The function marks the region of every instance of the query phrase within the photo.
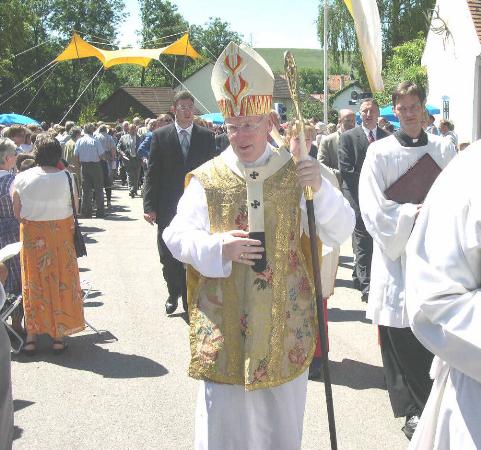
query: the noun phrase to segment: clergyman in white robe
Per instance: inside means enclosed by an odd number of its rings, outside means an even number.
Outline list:
[[[415,335],[423,345],[436,355],[430,372],[435,382],[409,449],[421,450],[473,450],[481,448],[481,176],[481,140],[458,155],[439,177],[431,189],[419,216],[407,249],[406,286],[406,302],[409,321]]]
[[[307,387],[307,371],[300,376],[278,387],[246,391],[243,386],[222,384],[208,381],[200,381],[195,420],[195,450],[236,450],[240,449],[259,450],[288,450],[301,449],[302,427]],[[211,234],[206,193],[200,182],[193,176],[179,202],[176,215],[163,234],[163,238],[175,258],[189,265],[206,277],[223,278],[230,276],[232,269],[232,261],[223,261],[222,252],[223,233]],[[314,196],[314,205],[318,235],[322,242],[331,247],[337,247],[350,236],[354,225],[354,213],[342,194],[323,177],[321,188]],[[228,167],[241,178],[245,178],[245,173],[239,169],[239,161],[230,145],[220,156]],[[256,167],[265,165],[274,152],[268,143],[264,152],[255,163],[249,163],[249,167]],[[305,201],[302,195],[301,204],[301,227],[308,235],[308,228]]]

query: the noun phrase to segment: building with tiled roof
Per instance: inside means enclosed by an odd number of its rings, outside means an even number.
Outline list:
[[[471,142],[481,138],[481,0],[437,0],[433,13],[430,27],[422,60],[422,64],[426,67],[428,76],[428,103],[441,109],[441,116],[448,118],[454,123],[460,142]]]

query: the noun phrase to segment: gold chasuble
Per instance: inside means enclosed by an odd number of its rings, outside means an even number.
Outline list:
[[[233,262],[231,275],[227,278],[206,278],[189,266],[187,271],[190,318],[190,331],[191,357],[189,375],[195,378],[221,383],[241,385],[248,390],[273,387],[293,380],[307,369],[314,355],[317,330],[317,319],[312,278],[301,248],[300,225],[300,205],[302,190],[298,183],[295,164],[285,148],[274,152],[266,166],[250,169],[238,164],[245,179],[234,173],[219,156],[206,163],[187,176],[187,184],[194,175],[204,187],[207,199],[211,233],[220,233],[236,229],[249,230],[249,211],[263,210],[263,219],[256,218],[255,223],[263,222],[265,232],[267,267],[262,273],[255,272],[250,266]]]

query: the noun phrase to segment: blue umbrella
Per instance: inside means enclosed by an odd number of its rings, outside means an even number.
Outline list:
[[[380,116],[384,117],[385,119],[390,121],[393,122],[397,122],[398,118],[394,115],[392,104],[388,104],[380,109]],[[430,105],[426,105],[426,109],[428,112],[428,114],[434,115],[440,113],[440,109],[434,106]]]
[[[12,113],[8,114],[0,114],[0,124],[6,125],[8,126],[16,124],[21,125],[26,125],[31,124],[40,125],[37,121],[29,117],[23,115]]]
[[[205,119],[203,120],[209,121],[215,124],[222,124],[224,123],[224,119],[221,113],[219,112],[215,112],[217,113],[210,113],[201,115],[200,118]]]

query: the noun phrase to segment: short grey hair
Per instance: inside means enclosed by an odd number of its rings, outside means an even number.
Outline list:
[[[82,129],[79,127],[75,126],[70,129],[69,135],[74,139],[78,136],[80,136],[82,132]]]
[[[16,154],[17,150],[17,148],[15,144],[11,139],[7,138],[0,138],[0,165],[4,165],[6,161],[7,156]]]
[[[94,133],[96,128],[95,124],[93,123],[88,123],[84,125],[84,131],[85,133],[90,135]]]

